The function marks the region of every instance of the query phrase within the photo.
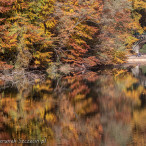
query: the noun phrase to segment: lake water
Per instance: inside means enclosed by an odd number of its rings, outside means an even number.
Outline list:
[[[49,145],[53,146],[57,145],[70,146],[83,146],[125,146],[144,146],[146,143],[146,66],[137,66],[126,69],[109,69],[95,72],[89,71],[85,73],[78,73],[66,76],[57,76],[55,80],[48,77],[43,81],[36,80],[33,84],[26,80],[21,80],[12,85],[12,82],[6,83],[0,79],[0,142],[3,146],[6,143],[13,143],[13,145],[18,145],[18,143],[25,145],[41,145]]]

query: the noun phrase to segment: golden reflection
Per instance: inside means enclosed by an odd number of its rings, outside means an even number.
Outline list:
[[[146,92],[145,88],[139,83],[139,79],[135,77],[131,73],[126,70],[117,70],[110,71],[109,75],[107,70],[105,75],[99,75],[94,72],[88,72],[84,74],[75,74],[71,76],[61,77],[57,80],[46,79],[42,84],[36,81],[35,85],[30,85],[28,81],[22,85],[17,83],[16,87],[1,89],[0,96],[0,134],[1,138],[10,139],[42,139],[46,138],[48,145],[89,145],[111,145],[109,144],[118,145],[136,144],[140,143],[143,144],[146,129],[145,120],[146,113],[145,108],[141,108],[142,103],[141,96],[143,97]]]

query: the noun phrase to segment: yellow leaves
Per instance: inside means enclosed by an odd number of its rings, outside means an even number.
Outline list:
[[[145,2],[142,0],[136,0],[132,1],[133,3],[133,10],[134,10],[132,14],[133,16],[133,21],[135,21],[131,23],[131,25],[133,28],[133,29],[137,30],[138,33],[142,34],[144,30],[141,26],[140,22],[139,24],[139,20],[140,20],[142,16],[139,12],[139,10],[143,10],[146,9],[146,2]]]
[[[80,44],[85,44],[86,42],[84,40],[80,39],[75,39],[76,43],[82,45]]]
[[[146,108],[142,108],[141,110],[137,109],[138,110],[134,110],[133,115],[133,119],[131,123],[132,127],[134,131],[133,135],[132,136],[133,142],[135,145],[139,145],[144,146],[146,142],[145,135],[145,130],[144,132],[145,128],[146,112]],[[133,144],[129,145],[129,146],[133,146],[131,145]]]
[[[43,64],[44,61],[44,63],[47,62],[47,63],[51,62],[51,59],[49,59],[51,56],[52,52],[47,52],[43,53],[38,51],[32,56],[36,59],[34,63],[38,65]]]
[[[131,84],[134,84],[138,82],[139,81],[130,74],[131,73],[126,73],[125,75],[124,70],[121,71],[117,70],[116,70],[114,74],[116,75],[119,71],[120,73],[120,74],[116,76],[116,80],[117,84],[124,84],[124,87],[129,88],[131,86],[133,85]],[[122,77],[122,72],[124,73]]]
[[[31,42],[26,40],[25,43],[25,44],[29,45],[33,45],[32,44]]]
[[[145,136],[144,136],[146,124],[145,125],[146,115],[146,108],[141,108],[141,109],[140,111],[138,107],[137,110],[136,108],[133,112],[133,118],[131,123],[132,127],[134,130],[134,132],[132,136],[133,136],[133,142],[137,145],[143,145],[141,146],[145,145]]]
[[[79,138],[78,137],[77,131],[73,125],[69,125],[69,129],[72,133],[73,131],[73,133],[75,137],[75,138]]]
[[[53,22],[46,22],[47,29],[48,28],[53,28],[55,26]]]
[[[55,27],[56,23],[57,23],[55,19],[53,18],[49,20],[46,22],[46,24],[47,28],[51,28]]]
[[[75,30],[76,28],[76,32],[77,38],[75,35],[75,39],[78,44],[84,44],[87,43],[83,40],[85,39],[80,39],[80,37],[84,37],[90,39],[90,40],[94,38],[91,37],[97,32],[97,29],[91,26],[89,26],[85,24],[80,24],[77,26],[76,26]]]
[[[74,99],[76,101],[80,100],[86,97],[85,96],[84,94],[83,94],[79,94],[75,96]]]
[[[134,19],[137,23],[139,20],[142,16],[142,15],[136,12],[134,12]]]
[[[73,13],[75,11],[72,9],[70,9],[70,13]]]
[[[92,106],[91,102],[92,104],[92,98],[89,98],[89,99],[79,102],[76,104],[76,111],[79,115],[83,115],[93,110],[91,104]]]
[[[75,33],[82,37],[89,38],[87,39],[92,39],[92,37],[85,32],[81,31],[78,31]]]
[[[42,6],[41,8],[45,10],[46,9],[49,7],[46,5]],[[43,10],[43,12],[44,12],[44,11]]]
[[[35,79],[35,83],[39,83],[40,81],[40,79]]]
[[[56,118],[54,114],[53,113],[50,113],[46,114],[46,120],[49,122],[54,122],[52,123],[56,122]]]
[[[126,57],[125,56],[125,52],[123,51],[114,51],[114,56],[113,61],[114,63],[121,64],[125,62]]]
[[[39,110],[42,120],[44,118],[45,110],[44,109],[40,109],[40,112]]]
[[[119,69],[121,70],[114,69],[114,75],[116,80],[116,76],[117,77],[121,74],[125,73],[126,71],[127,70]]]
[[[127,46],[128,48],[132,48],[130,47],[132,46],[134,42],[138,41],[138,39],[132,36],[128,36],[125,41],[125,44],[129,44]]]
[[[51,81],[50,80],[46,80],[45,84],[40,84],[42,85],[37,84],[34,88],[36,90],[40,90],[38,91],[45,90],[49,92],[53,91],[52,90],[51,85]],[[49,96],[44,95],[43,98],[46,100]],[[47,103],[47,105],[48,105],[48,104]]]
[[[134,0],[134,8],[137,9],[146,9],[146,2],[145,2],[142,0]]]
[[[47,16],[47,15],[52,13],[53,11],[54,13],[54,2],[56,1],[48,0],[46,1],[44,0],[41,2],[40,1],[40,6],[41,4],[40,9],[43,11],[40,11],[40,15],[42,15]]]
[[[41,61],[35,60],[35,64],[37,64],[37,65],[41,63],[39,62]]]
[[[134,22],[132,24],[131,22],[131,27],[132,25],[133,29],[135,29],[141,34],[142,34],[144,30],[143,29],[140,25],[139,21],[142,16],[142,15],[136,12],[133,13],[134,18]]]
[[[74,4],[76,6],[80,5],[79,4],[77,0]]]
[[[139,84],[135,90],[133,85],[138,83],[138,80],[134,77],[133,76],[131,73],[124,73],[123,71],[123,74],[121,70],[119,73],[121,74],[117,75],[115,79],[116,79],[116,82],[117,84],[122,90],[125,94],[127,98],[131,98],[135,103],[139,105],[141,103],[139,98],[141,94],[142,93],[143,93],[145,89],[144,88],[144,87],[140,85]]]
[[[136,90],[131,90],[133,91],[127,90],[129,91],[125,90],[125,92],[126,96],[131,98],[137,102],[139,105],[140,103],[140,99],[139,98],[144,89],[143,86],[139,86]]]
[[[71,123],[66,123],[68,124],[64,124],[62,130],[62,135],[68,139],[77,139],[78,137],[77,130],[75,126]]]
[[[13,43],[17,41],[16,39],[10,39],[10,43]]]
[[[42,53],[38,51],[34,54],[34,57],[38,58],[45,57],[52,57],[50,56],[51,52],[48,52]]]
[[[137,30],[138,33],[142,34],[144,30],[142,30],[144,29],[140,26],[139,21],[138,19],[137,21],[135,21],[129,24],[129,26],[133,29]]]
[[[114,60],[115,63],[120,64],[124,63],[125,62],[117,57],[115,57]]]
[[[138,111],[134,111],[133,116],[134,123],[139,126],[140,126],[141,131],[143,128],[144,130],[145,125],[146,113],[146,107],[145,109]]]
[[[40,23],[39,25],[44,31],[45,27],[43,23]]]
[[[41,58],[48,58],[46,57],[50,58],[52,53],[50,52],[47,52],[43,53],[39,53]]]

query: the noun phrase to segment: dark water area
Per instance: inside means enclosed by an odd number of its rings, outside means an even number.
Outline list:
[[[14,84],[10,82],[6,83],[2,80],[0,80],[0,145],[9,145],[6,143],[14,143],[10,145],[47,145],[54,146],[58,145],[69,146],[84,146],[88,145],[93,146],[146,146],[146,66],[136,66],[126,69],[114,68],[116,69],[107,69],[100,71],[88,71],[84,73],[77,73],[69,76],[58,76],[52,80],[49,76],[44,81],[40,82],[37,78],[33,84],[26,80],[19,81]]]

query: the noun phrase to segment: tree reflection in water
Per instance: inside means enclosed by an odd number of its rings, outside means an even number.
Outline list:
[[[27,82],[22,86],[21,82],[13,87],[1,88],[0,97],[0,139],[42,139],[47,138],[47,144],[54,145],[103,145],[107,146],[128,145],[133,145],[144,144],[144,137],[146,134],[146,124],[145,120],[146,116],[145,105],[145,87],[141,84],[139,78],[126,70],[118,69],[114,69],[112,70],[106,70],[101,73],[91,72],[87,72],[84,74],[75,74],[71,76],[60,77],[57,80],[48,78],[42,84],[38,81],[33,85]],[[0,80],[0,86],[4,87],[4,82]]]

